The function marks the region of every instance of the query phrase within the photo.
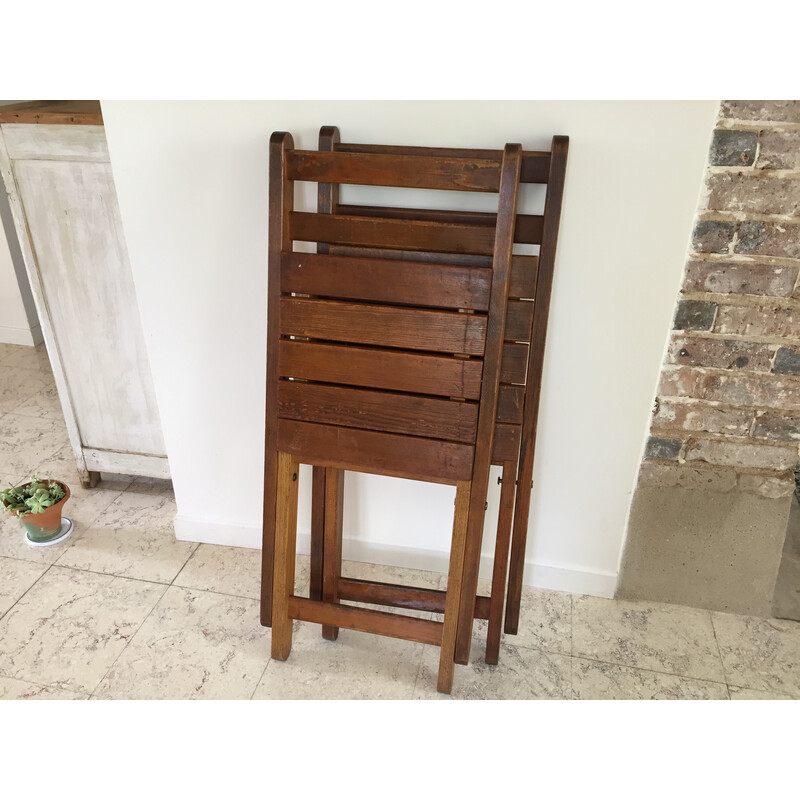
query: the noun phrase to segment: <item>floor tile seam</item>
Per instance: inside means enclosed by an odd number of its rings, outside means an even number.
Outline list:
[[[722,655],[721,649],[714,622],[713,613],[709,611],[709,618],[721,666],[722,672],[726,685],[728,685],[728,681],[725,666],[724,659]]]
[[[166,589],[172,585],[163,581],[159,581],[136,577],[115,573],[104,572],[81,567],[76,567],[55,562],[49,566],[52,567],[56,566],[62,569],[67,569],[72,571],[89,573],[95,575],[102,576],[114,579],[118,578],[155,585],[162,586]]]
[[[583,660],[595,663],[643,672],[645,672],[679,678],[685,680],[699,681],[705,683],[711,683],[719,685],[728,686],[727,682],[708,678],[702,678],[694,676],[683,675],[662,670],[656,670],[649,668],[634,666],[617,662],[609,661],[580,654],[576,654],[571,657],[574,660]]]
[[[800,691],[796,692],[793,690],[779,689],[764,689],[756,687],[742,685],[734,683],[729,683],[728,685],[729,695],[731,689],[749,690],[775,694],[783,694],[790,695],[792,700],[800,700]]]
[[[183,571],[188,563],[192,558],[199,548],[200,544],[198,541],[198,543],[194,543],[195,545],[181,566],[177,571],[173,577],[169,584],[170,587],[176,585],[175,582]]]
[[[27,677],[20,677],[15,675],[11,675],[1,669],[0,670],[0,678],[17,681],[23,683],[27,683],[40,688],[44,689],[62,691],[68,692],[74,695],[79,695],[86,694],[86,692],[78,692],[71,689],[66,689],[52,684],[42,683],[40,679],[31,679]]]
[[[1,621],[6,618],[16,606],[50,570],[53,565],[49,564],[46,568],[36,579],[14,602],[0,618]],[[33,563],[32,561],[27,563]]]
[[[95,693],[116,664],[133,641],[146,622],[153,613],[163,599],[170,586],[162,584],[157,584],[163,586],[164,590],[153,605],[149,612],[145,616],[140,624],[126,642],[124,646],[120,651],[117,656],[109,666],[100,679],[89,693],[89,699],[95,698]]]
[[[15,410],[30,400],[40,392],[55,384],[54,378],[52,376],[49,380],[45,380],[44,385],[33,391],[30,395],[26,394],[24,395],[17,405],[13,406],[7,413],[15,413]],[[11,369],[16,373],[24,372],[32,376],[43,377],[41,372],[37,369],[32,369],[24,367],[15,367]],[[21,397],[17,394],[17,398]]]

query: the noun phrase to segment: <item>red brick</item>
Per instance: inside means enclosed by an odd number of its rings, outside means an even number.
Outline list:
[[[705,399],[736,405],[786,409],[800,409],[800,380],[761,374],[733,373],[708,375],[701,380],[697,388],[698,396]]]
[[[785,441],[800,441],[800,416],[786,415],[770,412],[765,412],[757,416],[752,435],[755,438]]]
[[[794,100],[724,100],[721,105],[720,113],[723,118],[731,118],[752,121],[794,122],[800,122],[800,101]]]
[[[770,223],[758,221],[747,221],[740,223],[738,230],[739,237],[734,249],[735,253],[759,256],[800,259],[800,225],[784,223]]]
[[[660,401],[658,409],[651,422],[651,430],[655,431],[676,430],[736,436],[747,436],[755,414],[752,410],[742,409],[725,409],[700,402],[686,403],[671,403]]]
[[[796,446],[782,446],[753,443],[699,439],[692,439],[688,442],[685,457],[687,461],[703,461],[713,464],[749,468],[769,469],[781,471],[793,468],[798,462],[798,451]]]
[[[800,339],[800,310],[771,306],[719,306],[713,330],[715,333]]]
[[[800,179],[774,176],[766,172],[749,171],[745,172],[713,174],[708,176],[707,183],[709,194],[707,201],[707,208],[719,211],[740,212],[761,214],[800,215]]]
[[[703,373],[697,371],[690,368],[680,368],[678,369],[665,369],[661,374],[657,393],[658,397],[693,397],[697,396],[697,385],[699,380],[703,377]]]
[[[771,367],[772,359],[777,348],[773,345],[713,338],[676,336],[670,346],[668,357],[670,363],[686,366],[714,367],[728,369],[744,369],[757,372],[768,372]]]
[[[683,286],[683,292],[706,292],[720,294],[747,294],[761,296],[790,297],[794,290],[798,273],[798,267],[776,267],[760,264],[691,261],[687,264]]]
[[[800,131],[783,131],[766,129],[759,132],[759,152],[755,167],[763,169],[781,169],[800,170]]]

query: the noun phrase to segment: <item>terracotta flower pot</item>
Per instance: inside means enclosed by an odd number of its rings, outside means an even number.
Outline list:
[[[41,544],[59,536],[61,529],[61,522],[63,506],[69,498],[71,493],[69,487],[61,481],[51,481],[60,485],[65,492],[64,497],[41,513],[37,514],[30,513],[18,519],[26,530],[29,538],[32,542]],[[7,510],[8,515],[17,516],[14,512]],[[20,487],[29,486],[30,481]]]

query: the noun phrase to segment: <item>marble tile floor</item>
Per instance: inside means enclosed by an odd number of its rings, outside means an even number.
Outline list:
[[[66,511],[76,524],[70,539],[51,548],[29,548],[17,520],[4,515],[0,521],[0,699],[449,699],[435,690],[439,648],[344,630],[334,643],[322,639],[317,625],[296,622],[292,655],[285,663],[270,660],[270,632],[259,624],[260,551],[176,541],[172,527],[175,505],[169,483],[107,475],[95,490],[80,489],[43,349],[0,345],[0,481],[5,486],[37,471],[62,477],[74,491]],[[524,592],[520,634],[503,637],[499,666],[484,664],[485,623],[476,624],[470,665],[456,667],[452,699],[800,699],[800,622],[753,618],[664,604],[610,600],[530,588]],[[441,587],[444,576],[425,572],[345,562],[344,574]],[[298,557],[297,593],[308,591],[308,558]],[[6,383],[9,368],[22,376]]]

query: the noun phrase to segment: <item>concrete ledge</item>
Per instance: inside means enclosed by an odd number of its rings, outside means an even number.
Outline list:
[[[685,464],[664,465],[644,464],[633,500],[616,596],[621,598],[660,601],[729,612],[771,617],[771,604],[787,528],[793,482],[790,477],[753,474],[739,475],[736,471]]]

